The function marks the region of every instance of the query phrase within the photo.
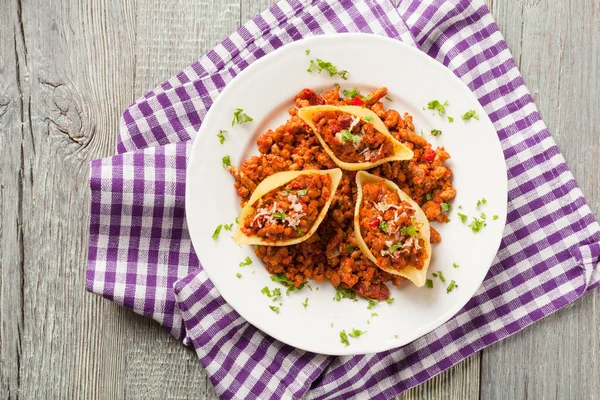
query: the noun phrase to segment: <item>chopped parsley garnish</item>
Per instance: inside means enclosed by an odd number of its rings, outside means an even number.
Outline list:
[[[353,299],[352,300],[356,299],[356,293],[352,290],[343,288],[339,286],[334,289],[336,289],[336,293],[333,299],[334,300],[339,302],[343,298]]]
[[[459,205],[458,208],[462,210],[462,205]]]
[[[330,325],[332,329],[334,326],[334,324],[332,323]]]
[[[368,299],[368,304],[367,308],[370,310],[371,310],[375,307],[376,307],[379,302],[378,300],[372,299]]]
[[[320,74],[322,70],[328,71],[331,77],[338,75],[345,80],[347,79],[347,74],[350,72],[346,70],[340,70],[334,65],[330,62],[327,62],[321,59],[317,58],[316,60],[311,60],[308,68],[306,72],[312,72],[315,67]]]
[[[446,282],[445,276],[444,278],[442,271],[438,271],[438,276],[443,284],[444,283]]]
[[[387,234],[388,224],[386,221],[381,221],[379,224],[379,229],[380,229],[385,233]]]
[[[433,194],[431,193],[427,193],[426,196],[426,200],[430,201],[431,200],[433,199]]]
[[[310,299],[306,298],[304,302],[302,304],[305,309],[306,309],[308,305],[308,300]]]
[[[349,142],[356,143],[360,140],[361,136],[352,134],[349,130],[342,130],[341,133],[341,141],[344,142]]]
[[[300,190],[298,190],[297,193],[298,196],[304,196],[308,193],[308,189],[306,188]]]
[[[420,131],[420,136],[423,137],[424,137],[424,134],[422,128]]]
[[[234,116],[232,121],[232,125],[233,127],[236,123],[238,124],[242,124],[246,122],[252,122],[254,118],[252,118],[243,112],[243,109],[237,107],[234,111]]]
[[[339,335],[340,337],[340,342],[346,346],[344,347],[348,347],[350,345],[347,334],[346,334],[345,330],[342,330]]]
[[[363,331],[356,329],[353,328],[351,332],[348,335],[353,338],[358,338],[362,335],[366,333],[366,331]]]
[[[270,305],[269,308],[274,312],[279,315],[280,309],[279,307]]]
[[[500,217],[498,215],[493,215],[493,220],[496,220]]]
[[[487,218],[485,213],[482,212],[480,216],[481,219],[485,220]]]
[[[388,248],[389,253],[391,254],[399,248],[401,248],[403,245],[403,243],[397,243]]]
[[[303,283],[297,287],[294,285],[289,286],[287,290],[286,291],[286,296],[287,296],[291,295],[289,294],[295,291],[299,291],[303,289],[303,288],[306,284],[306,282]]]
[[[393,303],[395,299],[391,297],[389,297],[386,301],[387,304],[391,304]]]
[[[488,201],[484,198],[481,198],[483,199],[477,201],[476,206],[478,209],[481,205],[485,205],[487,202]]]
[[[454,122],[454,118],[449,116],[447,117],[449,122],[450,123]]]
[[[345,97],[354,98],[360,95],[360,94],[356,87],[351,90],[343,90],[343,94]]]
[[[472,118],[476,118],[474,119],[479,120],[479,116],[477,115],[475,110],[470,110],[466,112],[461,118],[466,121],[471,119]]]
[[[223,226],[222,224],[220,225],[218,225],[214,232],[212,236],[213,239],[216,240],[218,239],[220,233]]]
[[[273,293],[268,287],[269,286],[265,286],[261,291],[261,293],[265,294],[268,298],[277,297],[281,295],[280,289],[279,288],[273,289]],[[273,299],[273,301],[276,301],[276,299]]]
[[[453,263],[453,267],[455,268],[459,268],[459,265],[455,263]]]
[[[460,213],[458,213],[458,215],[460,219],[463,224],[466,223],[468,217],[467,216],[467,215]]]
[[[276,219],[282,220],[282,221],[286,219],[286,213],[284,212],[277,212],[273,214],[273,217]]]
[[[232,227],[233,227],[233,223],[229,223],[231,224],[224,224],[223,226],[225,230],[230,231],[231,231]]]
[[[429,288],[433,288],[433,281],[431,279],[427,279],[426,282],[426,286]]]
[[[397,340],[399,337],[396,333],[394,336]]]
[[[354,251],[354,247],[350,245],[347,245],[346,250],[347,253],[350,254]]]
[[[222,157],[222,165],[225,169],[226,168],[230,166],[231,166],[230,156],[229,155]]]
[[[427,109],[432,110],[437,110],[439,113],[439,115],[444,115],[446,110],[445,111],[445,107],[448,107],[449,105],[448,101],[446,101],[442,104],[437,100],[433,100],[428,103],[427,108]]]
[[[485,222],[485,218],[481,218],[473,217],[473,221],[467,226],[472,229],[473,233],[477,233],[478,232],[485,226],[486,226]],[[482,212],[482,217],[486,217],[485,216]]]
[[[417,228],[415,225],[411,225],[406,227],[401,228],[401,232],[400,230],[401,235],[407,235],[411,237],[413,237],[417,236]]]
[[[236,277],[239,279],[243,278],[242,277],[241,273],[236,273]]]
[[[450,293],[453,289],[458,287],[458,286],[454,280],[451,280],[451,281],[447,288],[447,293]]]
[[[300,227],[296,227],[296,232],[298,236],[303,236],[304,234],[301,229]]]
[[[310,55],[310,50],[308,49],[306,49],[305,52],[306,55]]]
[[[383,98],[391,102],[394,101],[388,96],[386,96]]]
[[[274,282],[283,284],[285,286],[289,286],[293,285],[293,283],[285,274],[281,273],[278,274],[269,276],[271,277],[269,278]]]
[[[364,116],[364,121],[368,122],[372,122],[374,119],[374,117],[372,116],[366,116],[365,118]]]
[[[439,276],[435,273],[432,273],[432,276],[435,278]]]
[[[438,136],[442,134],[442,131],[437,129],[432,129],[431,131],[431,135],[434,136]]]
[[[239,216],[235,218],[235,223],[238,224],[239,224]]]
[[[224,133],[228,133],[227,132],[226,130],[220,130],[217,136],[219,138],[220,144],[222,144],[224,143],[226,139],[224,135]]]
[[[378,313],[372,313],[371,316],[374,317],[378,316]]]
[[[448,203],[443,202],[440,204],[442,212],[449,212],[451,208],[451,205]]]
[[[247,256],[244,261],[240,262],[239,265],[240,267],[247,266],[251,264],[252,264],[252,259],[248,256]]]

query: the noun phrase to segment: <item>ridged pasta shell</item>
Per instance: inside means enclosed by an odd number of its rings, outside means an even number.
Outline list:
[[[339,106],[323,105],[321,106],[308,106],[299,109],[297,115],[312,129],[326,152],[340,168],[347,170],[356,171],[369,169],[386,162],[412,159],[414,155],[411,149],[402,144],[391,135],[383,122],[378,115],[368,108],[357,106]],[[394,151],[393,155],[379,160],[375,162],[363,162],[353,163],[345,162],[337,158],[333,151],[318,132],[312,120],[314,114],[323,111],[341,111],[363,119],[370,116],[372,119],[371,123],[375,129],[390,139],[393,145]]]
[[[394,183],[391,181],[363,171],[359,171],[356,176],[357,192],[357,199],[354,217],[354,227],[356,239],[360,249],[371,261],[377,265],[377,260],[362,237],[359,220],[359,213],[361,209],[363,201],[363,185],[369,182],[374,182],[383,181],[388,188],[393,191],[397,191],[401,200],[409,203],[415,211],[415,215],[416,221],[422,224],[418,235],[425,243],[424,248],[427,255],[421,270],[409,265],[400,271],[390,268],[386,269],[379,267],[390,274],[399,275],[408,279],[413,282],[416,286],[420,287],[424,285],[426,281],[426,276],[431,257],[430,228],[428,220],[423,210],[405,193]]]
[[[311,237],[325,217],[335,194],[343,173],[339,168],[327,170],[313,170],[291,171],[280,172],[272,175],[261,182],[255,189],[246,205],[242,209],[240,214],[238,227],[233,237],[234,242],[239,245],[250,245],[283,246],[293,245],[304,241]],[[253,214],[255,210],[254,206],[259,199],[271,191],[286,184],[301,175],[312,175],[314,174],[323,175],[328,174],[331,179],[330,196],[319,213],[317,218],[308,232],[303,235],[303,236],[287,240],[273,241],[267,241],[262,238],[255,236],[248,236],[240,229],[244,225],[247,218]]]

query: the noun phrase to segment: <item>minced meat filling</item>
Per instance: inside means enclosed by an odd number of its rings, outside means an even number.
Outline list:
[[[247,217],[241,230],[248,236],[257,236],[269,241],[275,241],[303,236],[310,230],[331,194],[331,179],[329,175],[311,174],[305,174],[298,177],[261,197],[254,206],[255,212]]]
[[[363,199],[359,214],[359,220],[361,235],[380,267],[401,270],[408,265],[421,270],[426,255],[423,239],[418,236],[421,224],[416,221],[414,209],[407,202],[401,201],[397,192],[389,189],[382,181],[366,183],[363,187]]]
[[[368,162],[374,162],[393,155],[394,148],[390,139],[380,132],[375,129],[371,123],[367,122],[356,116],[346,113],[338,111],[322,111],[314,114],[312,118],[316,128],[337,158],[342,161],[351,163]]]
[[[256,255],[263,260],[268,271],[273,274],[284,273],[297,286],[309,279],[330,281],[332,285],[352,289],[360,296],[382,300],[389,298],[388,281],[397,286],[403,281],[402,277],[387,273],[374,265],[358,248],[353,228],[354,207],[356,200],[355,172],[344,170],[342,178],[326,216],[313,236],[300,244],[280,247],[258,246],[255,251]],[[247,202],[257,185],[268,176],[280,171],[336,168],[336,165],[323,148],[310,128],[297,115],[297,108],[313,105],[326,104],[338,106],[351,104],[352,99],[341,97],[337,87],[320,95],[309,89],[302,90],[295,98],[295,106],[289,110],[290,117],[286,123],[261,135],[257,140],[259,154],[244,161],[240,167],[230,167],[230,171],[235,179],[235,187],[243,205]],[[453,198],[456,192],[451,183],[452,172],[444,163],[451,156],[441,147],[432,150],[431,144],[417,134],[410,114],[401,115],[395,110],[386,110],[381,100],[387,95],[387,88],[379,88],[369,95],[365,106],[375,112],[385,124],[392,136],[413,150],[415,157],[409,161],[396,161],[382,164],[368,172],[393,181],[424,209],[429,221],[445,222],[448,218],[446,214],[441,212],[440,204]],[[436,243],[442,239],[431,225],[431,243]]]

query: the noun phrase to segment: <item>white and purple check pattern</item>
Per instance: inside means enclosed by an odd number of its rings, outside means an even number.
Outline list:
[[[387,0],[284,0],[250,21],[204,57],[130,106],[124,113],[116,156],[92,162],[90,183],[92,195],[87,289],[154,319],[187,344],[192,344],[221,398],[311,398],[320,399],[360,397],[389,398],[436,375],[479,350],[514,333],[579,298],[584,292],[600,285],[600,229],[539,114],[495,22],[482,1],[404,0],[397,5]],[[432,332],[402,348],[372,355],[348,357],[329,357],[301,351],[270,338],[241,318],[220,296],[203,271],[194,252],[185,223],[184,198],[187,155],[193,137],[212,102],[231,79],[253,61],[286,43],[306,37],[333,32],[365,32],[392,37],[417,47],[448,67],[472,89],[494,124],[504,149],[509,179],[509,203],[507,224],[500,250],[481,288],[458,315]]]

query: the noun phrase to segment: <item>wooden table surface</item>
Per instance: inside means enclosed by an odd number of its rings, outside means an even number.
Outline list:
[[[85,291],[84,285],[88,235],[88,161],[113,154],[120,113],[135,99],[194,61],[243,23],[267,7],[270,0],[50,0],[0,0],[0,398],[52,399],[57,398],[116,399],[216,398],[216,394],[193,351],[181,345],[155,323]],[[600,216],[600,2],[596,0],[487,0],[541,112],[596,216]],[[443,374],[402,395],[401,399],[478,399],[600,399],[600,292],[594,291],[568,307],[472,357]]]

